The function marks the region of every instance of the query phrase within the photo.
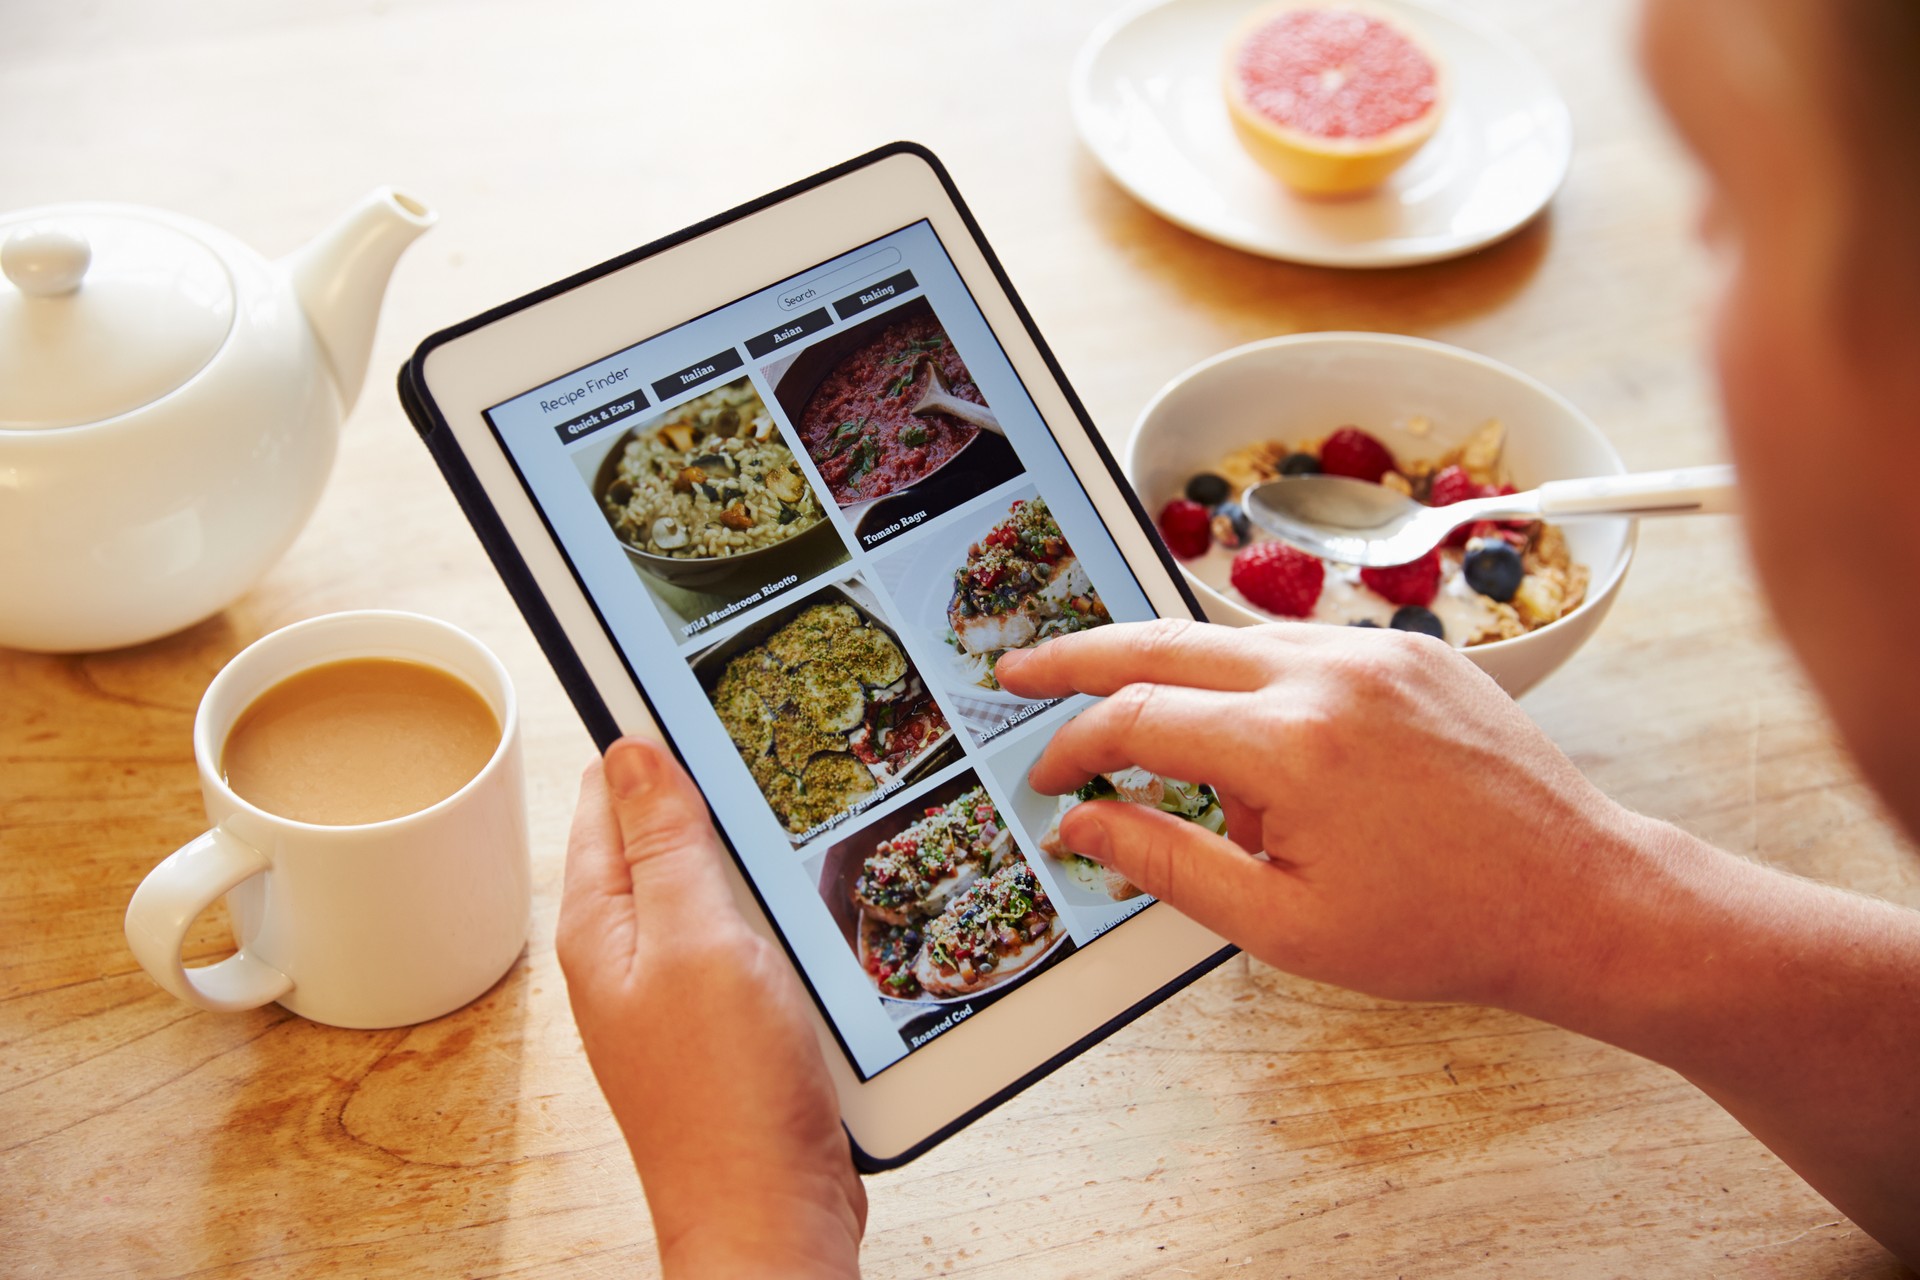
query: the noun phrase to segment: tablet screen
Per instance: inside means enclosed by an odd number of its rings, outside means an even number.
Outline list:
[[[1000,690],[992,673],[999,654],[1064,633],[1155,614],[929,223],[921,220],[495,405],[485,415],[624,661],[708,799],[743,868],[863,1080],[930,1042],[1144,907],[1151,901],[1059,844],[1061,801],[1026,787],[1026,768],[1080,699],[1032,702]],[[1221,826],[1218,805],[1206,790],[1131,770],[1092,785]]]

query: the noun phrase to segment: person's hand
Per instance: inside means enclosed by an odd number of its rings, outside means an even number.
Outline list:
[[[1601,898],[1637,888],[1631,882],[1662,847],[1657,826],[1607,801],[1489,678],[1445,644],[1410,633],[1295,624],[1239,629],[1165,620],[1098,628],[1003,656],[995,675],[1011,693],[1034,698],[1087,693],[1106,697],[1061,728],[1031,771],[1030,784],[1043,793],[1067,793],[1096,774],[1135,764],[1163,775],[1213,785],[1226,810],[1230,840],[1150,807],[1108,801],[1083,804],[1064,817],[1064,841],[1259,957],[1296,974],[1394,998],[1468,1000],[1539,1011],[1528,981],[1538,971],[1604,965],[1607,941]]]
[[[625,738],[586,771],[570,840],[557,949],[586,1053],[628,1143],[652,1212],[667,1276],[854,1276],[867,1207],[821,1050],[804,1014],[807,999],[785,958],[738,915],[723,870],[724,856],[700,793],[663,745]]]

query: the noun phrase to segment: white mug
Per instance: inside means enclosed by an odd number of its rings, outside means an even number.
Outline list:
[[[212,681],[200,702],[194,726],[195,758],[211,828],[161,862],[138,887],[126,912],[125,933],[138,962],[161,987],[187,1003],[217,1011],[243,1011],[273,1002],[314,1021],[347,1028],[386,1028],[426,1021],[456,1010],[484,993],[512,966],[528,935],[531,889],[523,762],[514,692],[504,667],[488,649],[462,630],[432,618],[401,612],[367,611],[320,616],[264,636],[232,659]],[[419,661],[458,677],[488,701],[502,728],[501,740],[483,769],[455,794],[421,811],[386,821],[350,826],[321,826],[278,817],[245,801],[223,781],[219,764],[225,739],[244,710],[266,690],[300,671],[331,661],[380,657]],[[237,955],[190,971],[181,960],[182,943],[194,918],[225,894],[239,948]]]

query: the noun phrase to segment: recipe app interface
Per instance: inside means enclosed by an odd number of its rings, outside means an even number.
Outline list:
[[[1068,633],[1154,613],[930,225],[923,220],[492,407],[486,416],[594,602],[608,632],[687,762],[856,1068],[865,1078],[928,1043],[1151,901],[1060,842],[1058,816],[1080,798],[1037,795],[1024,776],[1053,731],[1086,700],[1035,701],[1008,694],[993,677],[999,655]],[[1130,770],[1088,787],[1218,823],[1210,792]]]

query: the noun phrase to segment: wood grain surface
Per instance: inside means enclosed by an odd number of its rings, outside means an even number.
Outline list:
[[[1636,468],[1702,463],[1722,454],[1710,381],[1699,354],[1706,267],[1691,238],[1693,181],[1633,72],[1630,6],[1618,0],[1476,0],[1548,65],[1570,100],[1579,150],[1551,212],[1504,244],[1456,262],[1366,275],[1292,267],[1231,252],[1166,224],[1115,188],[1074,139],[1065,104],[1068,66],[1109,0],[973,0],[967,4],[448,0],[105,0],[57,4],[7,0],[0,10],[0,207],[93,197],[144,202],[206,217],[273,255],[290,250],[375,183],[402,183],[443,213],[396,271],[372,366],[321,509],[288,557],[236,607],[186,633],[126,652],[55,658],[0,652],[0,1273],[9,1276],[648,1276],[657,1266],[638,1182],[580,1050],[551,948],[564,837],[589,741],[393,397],[390,372],[427,332],[895,136],[922,140],[944,156],[1095,419],[1116,440],[1162,381],[1216,350],[1275,333],[1344,327],[1423,334],[1485,352],[1538,376],[1593,414]],[[1241,958],[907,1168],[874,1179],[865,1265],[872,1276],[1895,1277],[1898,1266],[1707,1100],[1667,1070],[1535,1021],[1468,1007],[1400,1006],[1298,981]],[[473,1007],[418,1028],[369,1033],[319,1027],[278,1009],[224,1016],[195,1012],[157,991],[128,954],[119,921],[141,875],[203,826],[188,733],[198,694],[223,662],[251,639],[298,618],[355,606],[418,609],[470,628],[503,657],[524,697],[538,896],[531,945],[509,976]],[[1769,864],[1920,906],[1920,861],[1881,815],[1772,631],[1731,521],[1650,523],[1617,605],[1594,642],[1524,704],[1604,790]],[[195,925],[192,959],[231,949],[218,911]]]

